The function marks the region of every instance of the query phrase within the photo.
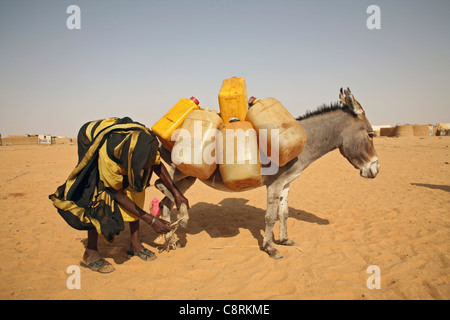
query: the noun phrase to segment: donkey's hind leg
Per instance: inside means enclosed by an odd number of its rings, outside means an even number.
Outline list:
[[[280,201],[278,213],[278,217],[280,221],[280,236],[279,243],[280,245],[297,247],[301,251],[302,251],[296,244],[293,240],[288,237],[287,226],[287,221],[289,214],[288,200],[289,188],[289,184],[287,184],[282,191],[280,197]]]
[[[289,239],[287,231],[287,221],[289,214],[288,200],[289,190],[290,185],[289,184],[285,185],[285,186],[281,192],[279,200],[278,217],[280,221],[280,240],[279,240],[281,245],[292,246],[296,246],[295,242],[293,240]]]
[[[263,241],[262,250],[268,253],[271,258],[278,259],[282,258],[281,253],[274,247],[273,240],[273,228],[278,216],[279,200],[281,192],[281,188],[276,185],[270,185],[267,189],[267,209],[265,217],[265,232]]]

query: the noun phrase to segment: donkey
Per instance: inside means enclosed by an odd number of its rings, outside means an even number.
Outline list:
[[[304,169],[316,160],[331,151],[339,148],[340,152],[355,168],[360,170],[360,176],[367,178],[376,178],[380,168],[377,154],[373,144],[374,133],[362,107],[352,94],[348,87],[344,92],[341,87],[339,96],[342,107],[337,103],[322,107],[313,112],[309,112],[304,116],[298,118],[307,136],[306,146],[301,154],[279,169],[275,175],[264,175],[261,186],[265,185],[267,189],[267,207],[265,217],[265,232],[262,246],[262,250],[268,253],[271,258],[278,259],[283,257],[273,245],[273,227],[278,217],[280,221],[280,235],[279,244],[289,246],[296,246],[295,242],[288,237],[287,229],[288,207],[288,198],[290,183],[301,175]],[[161,153],[162,157],[170,166],[169,172],[180,191],[184,193],[192,186],[197,178],[184,175],[171,161],[169,152],[164,147]],[[159,180],[154,185],[167,196],[160,203],[162,218],[170,222],[170,213],[174,203],[172,196]],[[213,175],[207,180],[199,179],[205,184],[219,190],[232,192],[223,185],[219,170],[217,168]],[[187,210],[184,210],[185,217],[184,222],[188,219]]]

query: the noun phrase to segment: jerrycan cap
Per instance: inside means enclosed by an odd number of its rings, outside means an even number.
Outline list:
[[[199,105],[199,101],[193,96],[189,99],[191,100],[197,105]]]
[[[253,96],[249,98],[248,103],[249,106],[253,106],[256,101],[259,100],[259,99]]]

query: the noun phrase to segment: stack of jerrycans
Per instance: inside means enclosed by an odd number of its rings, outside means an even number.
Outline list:
[[[258,187],[262,183],[261,168],[261,161],[259,155],[260,148],[272,162],[281,167],[299,155],[304,149],[307,137],[300,124],[277,99],[271,98],[260,100],[253,97],[248,100],[245,78],[234,77],[223,81],[219,95],[220,117],[216,112],[201,108],[198,101],[194,96],[189,99],[183,98],[158,121],[152,128],[165,148],[172,153],[172,160],[179,170],[187,175],[204,179],[210,178],[218,166],[224,184],[228,189],[236,191]],[[261,139],[261,134],[264,130],[267,139]],[[279,139],[272,139],[272,135]]]
[[[220,130],[222,136],[217,141],[217,160],[219,164],[219,169],[224,185],[231,190],[237,191],[256,187],[260,185],[262,181],[261,172],[261,165],[256,132],[253,127],[252,123],[246,120],[246,116],[248,108],[247,91],[244,78],[233,77],[229,79],[224,80],[218,96],[221,116],[224,123]]]

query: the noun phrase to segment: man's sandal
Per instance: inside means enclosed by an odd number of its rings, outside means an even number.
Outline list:
[[[101,258],[89,263],[82,261],[80,261],[80,265],[87,268],[100,273],[109,273],[114,271],[115,270],[113,266],[109,262],[102,258]]]
[[[128,258],[134,257],[132,256],[137,256],[143,260],[146,261],[151,261],[156,259],[157,257],[155,253],[146,248],[143,249],[136,253],[131,249],[127,250]]]

